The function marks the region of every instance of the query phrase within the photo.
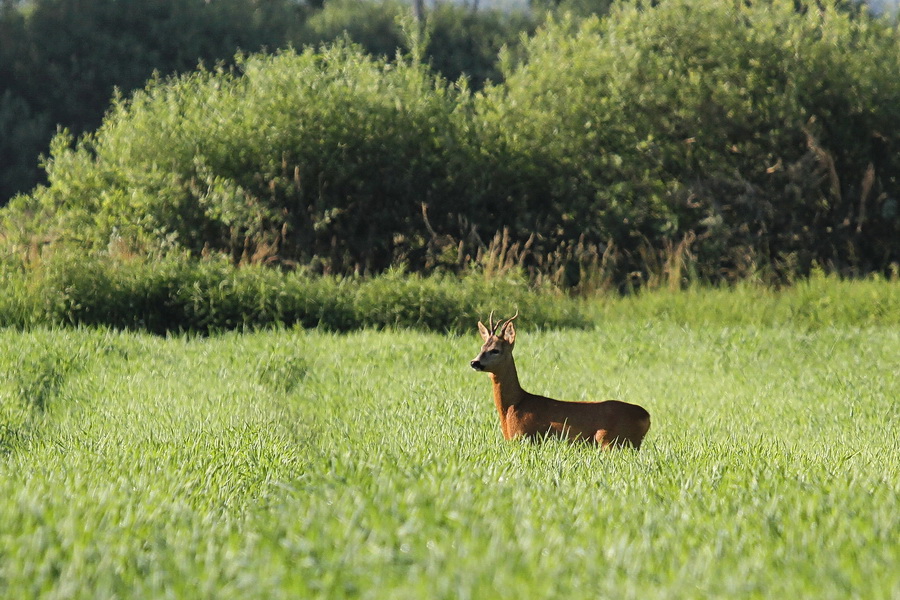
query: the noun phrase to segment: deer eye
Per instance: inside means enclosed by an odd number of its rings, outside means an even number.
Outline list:
[[[489,352],[489,354],[495,355],[500,353],[500,350],[495,348],[496,349],[491,349]]]

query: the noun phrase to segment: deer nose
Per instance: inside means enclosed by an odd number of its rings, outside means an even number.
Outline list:
[[[480,362],[476,359],[470,362],[470,365],[474,370],[481,371],[483,367],[482,366]]]

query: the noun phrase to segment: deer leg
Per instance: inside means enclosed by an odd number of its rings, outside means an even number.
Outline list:
[[[603,429],[595,431],[594,438],[594,442],[601,446],[604,449],[608,448],[610,442],[607,438],[607,430]]]

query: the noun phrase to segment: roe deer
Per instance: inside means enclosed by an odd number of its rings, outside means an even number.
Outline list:
[[[605,448],[611,446],[630,446],[638,449],[650,426],[650,414],[640,406],[614,400],[595,402],[565,402],[529,393],[520,386],[513,356],[516,333],[513,321],[518,314],[504,322],[493,323],[493,313],[490,314],[488,328],[479,320],[478,327],[484,342],[479,355],[469,363],[474,370],[489,372],[493,385],[493,393],[503,435],[507,440],[522,436],[530,438],[552,435],[596,443]]]

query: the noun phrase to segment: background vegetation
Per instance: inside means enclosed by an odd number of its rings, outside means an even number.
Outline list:
[[[786,289],[776,290],[751,282],[715,289],[697,285],[681,291],[678,286],[656,288],[628,296],[598,295],[588,299],[568,296],[549,286],[536,288],[523,277],[471,273],[463,278],[443,275],[419,276],[395,270],[377,277],[308,276],[298,272],[282,273],[261,265],[247,265],[235,270],[226,259],[193,260],[183,255],[151,260],[86,257],[76,254],[61,254],[29,263],[24,269],[16,260],[0,264],[0,327],[28,329],[38,326],[101,326],[163,334],[181,332],[216,333],[235,329],[244,331],[272,327],[299,327],[338,331],[366,328],[411,328],[441,332],[465,332],[492,311],[509,316],[518,310],[531,326],[543,328],[589,328],[617,322],[668,322],[690,327],[713,323],[723,325],[784,326],[815,329],[827,324],[846,327],[900,326],[900,295],[897,281],[875,277],[851,282],[819,273]]]
[[[755,277],[788,282],[818,266],[847,275],[890,271],[900,260],[900,212],[897,186],[900,79],[900,36],[894,23],[828,4],[690,2],[673,0],[648,6],[638,2],[618,3],[607,18],[553,18],[500,62],[501,82],[474,93],[469,83],[452,83],[431,69],[441,61],[427,54],[427,40],[445,35],[439,10],[423,35],[408,21],[409,53],[388,61],[345,42],[317,49],[239,56],[233,64],[150,81],[142,91],[116,100],[98,130],[76,138],[64,132],[55,137],[47,165],[48,185],[16,200],[1,217],[4,239],[19,253],[63,242],[89,252],[105,252],[112,245],[143,256],[184,249],[195,256],[224,252],[234,263],[266,263],[330,274],[377,273],[401,263],[414,272],[458,271],[497,260],[536,281],[579,290],[641,287],[655,278],[714,281]],[[334,33],[345,20],[339,4],[326,6],[303,22]]]
[[[0,269],[6,285],[0,292],[0,327],[30,328],[37,325],[91,325],[135,329],[157,333],[187,331],[205,333],[262,328],[272,326],[294,326],[339,331],[363,328],[408,327],[447,332],[467,329],[494,310],[510,314],[519,309],[535,325],[543,327],[585,327],[591,322],[582,302],[565,297],[549,289],[539,294],[523,280],[471,276],[461,280],[445,276],[417,277],[397,270],[375,278],[312,277],[298,273],[284,274],[258,265],[235,269],[225,260],[196,261],[172,256],[156,261],[126,261],[63,255],[30,266],[28,271],[13,265]]]
[[[896,25],[852,15],[830,6],[776,2],[732,3],[674,1],[648,7],[640,3],[619,3],[608,19],[551,23],[525,45],[525,60],[508,72],[503,86],[489,90],[481,114],[496,121],[500,139],[521,152],[520,171],[531,172],[519,197],[529,194],[549,207],[535,212],[560,229],[563,240],[583,235],[589,240],[614,242],[632,270],[642,265],[626,258],[648,245],[656,249],[686,244],[694,267],[710,279],[722,274],[744,275],[762,264],[779,271],[806,273],[816,261],[848,273],[881,269],[898,258],[900,215],[897,210],[898,138],[884,131],[896,131],[900,116],[894,101],[900,89],[872,65],[900,63]]]
[[[408,13],[409,5],[396,1],[340,0],[325,2],[321,0],[149,0],[141,2],[120,2],[113,0],[0,0],[0,207],[17,193],[26,193],[46,178],[39,166],[38,153],[47,153],[51,137],[59,125],[78,135],[98,127],[116,88],[126,95],[142,87],[155,71],[165,76],[194,70],[200,62],[211,65],[232,63],[235,53],[314,45],[348,36],[368,52],[392,58],[405,43],[397,18]],[[442,3],[426,12],[433,42],[425,52],[436,70],[453,81],[465,72],[477,88],[488,78],[498,79],[497,54],[503,44],[516,45],[520,33],[534,29],[535,19],[520,11],[473,10],[451,3]]]

